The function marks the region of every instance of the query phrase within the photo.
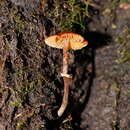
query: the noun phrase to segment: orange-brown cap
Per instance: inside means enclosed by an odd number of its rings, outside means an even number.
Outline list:
[[[76,50],[81,49],[86,46],[87,46],[88,43],[86,39],[85,41],[84,38],[80,35],[75,33],[69,32],[62,32],[64,33],[60,33],[56,35],[49,36],[49,37],[45,39],[45,43],[50,46],[56,48],[63,49],[64,45],[65,42],[69,42],[69,48],[67,49],[71,49]]]

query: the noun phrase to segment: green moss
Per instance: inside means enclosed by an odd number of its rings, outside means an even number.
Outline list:
[[[11,105],[15,107],[18,107],[22,106],[21,102],[20,101],[16,101],[14,102],[10,102]]]
[[[24,103],[25,103],[28,95],[31,91],[32,90],[34,89],[34,83],[32,82],[33,83],[28,83],[28,81],[24,81],[22,85],[22,87],[21,85],[19,91],[18,89],[18,94],[23,104]]]
[[[17,82],[16,86],[13,86],[12,88],[15,94],[14,95],[15,101],[11,102],[11,105],[18,107],[19,107],[25,103],[26,103],[28,96],[29,93],[33,92],[38,88],[42,87],[42,85],[45,80],[43,76],[44,75],[37,74],[37,78],[34,80],[30,80],[27,78],[28,74],[28,68],[26,67],[22,67],[22,69],[19,69],[14,72],[16,73],[11,74],[10,72],[10,77],[16,79],[20,79]]]
[[[20,130],[24,128],[26,124],[26,121],[22,121],[24,120],[20,121],[17,123],[16,130]]]
[[[126,49],[125,49],[121,52],[120,56],[121,56],[116,62],[119,64],[124,63],[130,60],[130,48]]]
[[[14,15],[14,19],[16,23],[17,29],[20,31],[18,32],[23,32],[21,31],[25,28],[25,24],[27,24],[22,20],[21,20],[20,16]]]
[[[22,86],[20,86],[20,88],[18,90],[18,95],[20,98],[22,103],[25,103],[28,97],[28,94],[31,92],[35,91],[37,88],[42,87],[42,82],[39,78],[39,80],[37,80],[30,82],[27,80],[26,80],[22,82]]]
[[[110,4],[110,8],[111,10],[115,10],[119,2],[115,0],[112,0]]]
[[[85,3],[80,1],[74,0],[68,0],[64,1],[56,0],[55,5],[55,7],[51,9],[50,10],[47,15],[49,16],[49,17],[52,21],[54,25],[57,29],[60,29],[60,31],[70,31],[75,30],[73,29],[77,26],[84,31],[85,29],[85,25],[86,27],[84,19],[87,15],[88,17],[88,5]]]
[[[120,0],[120,3],[129,3],[130,1],[130,0]]]
[[[130,61],[130,47],[129,43],[130,39],[130,33],[129,35],[130,29],[130,27],[129,29],[128,27],[123,30],[123,35],[118,37],[117,37],[116,41],[119,45],[120,43],[120,47],[118,51],[118,56],[119,58],[115,61],[119,64],[124,63],[128,61]]]
[[[118,101],[120,97],[121,88],[120,87],[116,82],[113,82],[112,86],[111,84],[111,89],[112,87],[116,94],[116,97],[114,101],[113,108],[115,108],[116,109],[118,105]]]

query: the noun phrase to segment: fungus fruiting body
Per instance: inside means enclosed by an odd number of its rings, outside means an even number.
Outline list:
[[[64,33],[60,33],[56,35],[49,36],[49,37],[45,39],[45,42],[48,46],[56,48],[63,49],[65,43],[66,44],[67,42],[68,46],[68,49],[77,50],[81,49],[87,45],[89,43],[80,35],[75,33],[69,32],[62,32]]]
[[[64,94],[61,106],[58,111],[58,115],[60,118],[64,112],[67,106],[68,102],[69,89],[71,82],[72,76],[68,74],[68,59],[69,61],[68,52],[69,54],[68,50],[72,49],[73,50],[77,50],[81,49],[86,46],[87,46],[88,42],[85,40],[84,39],[81,35],[75,33],[69,32],[64,32],[60,33],[56,35],[49,36],[48,38],[45,38],[45,42],[48,46],[56,48],[63,49],[63,70],[61,74],[62,78],[63,76],[64,84]]]

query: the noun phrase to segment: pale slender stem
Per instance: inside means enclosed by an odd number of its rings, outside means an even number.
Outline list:
[[[59,117],[62,116],[66,108],[68,103],[69,89],[69,81],[70,79],[65,77],[63,78],[64,80],[64,94],[61,106],[58,111],[58,115]]]
[[[64,94],[61,106],[58,111],[58,115],[59,117],[62,116],[62,115],[64,112],[67,106],[68,102],[69,88],[71,79],[65,76],[63,76],[64,84]],[[67,44],[64,44],[63,53],[63,74],[67,74],[68,72],[68,53],[69,43],[65,43]]]

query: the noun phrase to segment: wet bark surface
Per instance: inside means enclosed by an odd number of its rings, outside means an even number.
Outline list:
[[[27,0],[23,1],[17,0],[1,0],[0,3],[0,130],[13,130],[17,129],[30,130],[63,130],[68,129],[81,130],[79,129],[88,130],[126,130],[130,129],[130,120],[129,116],[130,110],[130,63],[129,59],[130,49],[130,8],[126,8],[130,4],[122,5],[119,1],[114,3],[112,0],[93,1],[94,4],[90,5],[89,10],[90,17],[86,19],[88,20],[86,27],[86,31],[82,34],[89,43],[89,45],[81,50],[70,52],[70,56],[69,73],[72,74],[72,78],[73,82],[70,90],[68,107],[62,117],[57,117],[57,111],[61,104],[63,96],[63,80],[60,74],[62,70],[63,51],[49,47],[44,42],[44,34],[49,34],[56,29],[50,19],[47,19],[48,16],[46,12],[54,5],[54,1],[47,1]],[[75,33],[80,31],[75,29]],[[59,27],[56,32],[60,30]]]

